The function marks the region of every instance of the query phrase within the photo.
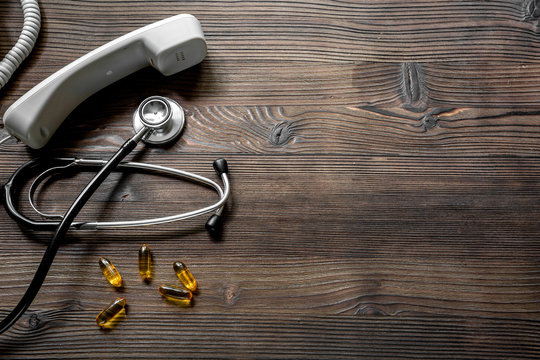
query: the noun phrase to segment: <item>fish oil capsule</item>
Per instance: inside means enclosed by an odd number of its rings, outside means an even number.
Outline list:
[[[158,290],[160,294],[168,300],[171,300],[175,302],[186,306],[191,304],[192,293],[186,289],[173,286],[165,285],[161,285]]]
[[[148,281],[152,278],[151,269],[151,255],[150,248],[144,243],[139,250],[138,258],[139,272],[140,275],[144,281]]]
[[[106,307],[96,318],[96,322],[100,327],[105,328],[110,328],[114,327],[119,320],[125,315],[125,310],[126,302],[125,298],[121,297],[115,300]]]
[[[104,275],[109,282],[109,283],[115,287],[122,287],[122,278],[120,274],[113,264],[107,259],[103,257],[102,256],[99,260],[99,264],[102,271]]]
[[[191,291],[195,291],[197,288],[197,283],[194,277],[190,271],[187,267],[183,262],[180,261],[173,264],[173,268],[177,276],[184,286]]]

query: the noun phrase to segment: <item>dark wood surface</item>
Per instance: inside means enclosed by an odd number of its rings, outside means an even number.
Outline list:
[[[262,359],[305,358],[430,358],[495,359],[540,358],[540,6],[532,0],[468,1],[213,1],[80,1],[42,0],[43,29],[34,52],[0,95],[0,115],[19,97],[53,72],[102,44],[139,27],[178,13],[192,13],[202,22],[210,51],[201,65],[167,78],[147,68],[101,91],[77,107],[45,150],[33,152],[21,144],[9,144],[0,150],[0,179],[3,183],[23,162],[42,154],[107,158],[131,133],[131,114],[142,99],[155,94],[170,96],[186,107],[187,124],[182,138],[171,148],[146,148],[140,144],[130,158],[184,169],[215,178],[211,165],[217,156],[229,160],[233,195],[226,208],[225,228],[221,241],[212,241],[204,230],[204,219],[126,230],[70,232],[37,298],[21,320],[0,338],[1,359],[257,358]],[[80,219],[130,219],[194,209],[215,199],[205,188],[153,175],[115,175],[109,178],[81,214]],[[51,233],[24,231],[4,213],[0,215],[0,316],[16,304],[32,277]],[[177,283],[171,264],[180,259],[190,267],[201,287],[190,309],[166,303],[156,291],[161,283]],[[90,175],[82,174],[67,181],[54,181],[37,199],[41,207],[62,212]],[[22,17],[18,0],[0,2],[0,54],[6,54],[19,35]],[[113,330],[101,331],[93,321],[102,308],[119,295],[129,302],[127,317]],[[148,243],[154,252],[154,281],[144,284],[137,273],[137,250],[142,243]],[[110,258],[127,282],[123,291],[116,291],[103,280],[97,261],[101,255]]]

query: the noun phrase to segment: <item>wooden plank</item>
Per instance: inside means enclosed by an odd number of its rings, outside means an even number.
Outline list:
[[[162,313],[132,314],[112,331],[100,331],[90,324],[81,328],[80,322],[93,322],[94,313],[85,310],[83,304],[68,304],[60,311],[24,315],[27,321],[0,339],[0,351],[5,359],[31,358],[38,359],[50,358],[51,354],[61,358],[98,359],[110,356],[113,348],[115,359],[151,358],[156,359],[169,359],[172,354],[198,359],[209,358],[254,358],[277,359],[289,358],[308,359],[319,357],[342,359],[375,358],[388,358],[411,359],[421,358],[488,359],[534,359],[538,350],[539,325],[535,322],[474,318],[430,318],[371,316],[365,317],[331,316],[313,316],[231,315],[210,313],[193,315],[182,311]],[[148,336],[156,329],[160,329],[161,337]]]
[[[216,313],[237,314],[274,314],[367,316],[371,315],[440,317],[445,316],[533,320],[540,320],[538,270],[535,260],[526,259],[520,247],[516,252],[515,259],[485,261],[473,256],[463,256],[461,260],[427,261],[388,252],[378,257],[358,255],[354,258],[322,257],[309,256],[308,250],[298,257],[284,256],[274,249],[275,256],[255,255],[257,251],[250,251],[249,260],[242,256],[216,256],[218,250],[238,249],[241,244],[222,247],[218,245],[201,255],[201,247],[188,240],[181,242],[191,246],[175,250],[174,242],[164,239],[139,239],[134,235],[129,236],[134,240],[109,239],[110,245],[95,240],[93,233],[89,238],[81,239],[82,245],[68,245],[62,248],[42,289],[29,310],[34,312],[59,311],[63,302],[81,302],[97,316],[104,306],[119,296],[125,297],[133,314],[143,315],[152,312],[176,311],[176,305],[165,302],[156,289],[163,284],[180,286],[172,268],[173,261],[185,261],[199,281],[199,290],[195,295],[193,307],[182,312],[192,314]],[[6,272],[1,284],[3,312],[15,305],[21,297],[37,266],[40,254],[38,248],[33,253],[7,252],[11,257],[4,266],[15,271]],[[137,273],[137,250],[143,241],[149,243],[156,257],[154,279],[151,284],[144,284]],[[124,278],[125,288],[115,292],[103,277],[98,266],[99,256],[104,256],[113,262]],[[366,253],[374,253],[369,244]],[[351,239],[358,245],[361,239]]]
[[[325,104],[357,106],[398,106],[421,111],[429,107],[443,106],[506,107],[517,106],[538,107],[538,65],[534,59],[524,59],[516,55],[507,61],[482,57],[470,50],[470,58],[454,58],[450,55],[443,58],[421,59],[404,55],[398,58],[392,55],[381,54],[380,58],[367,59],[361,54],[370,46],[351,40],[349,55],[335,58],[331,61],[315,61],[304,59],[305,53],[295,54],[294,50],[285,51],[279,58],[264,56],[264,47],[251,50],[243,46],[241,50],[246,61],[234,58],[222,44],[222,38],[230,33],[222,30],[208,36],[210,52],[204,63],[199,67],[170,78],[162,78],[153,70],[143,71],[117,87],[135,98],[143,91],[154,93],[164,90],[173,91],[198,105],[302,105]],[[23,82],[14,81],[7,89],[3,100],[10,104],[44,78],[94,48],[137,27],[136,21],[115,23],[113,19],[95,18],[93,7],[89,6],[88,19],[68,19],[61,16],[72,7],[64,4],[53,11],[54,16],[44,19],[44,30],[49,36],[40,39],[32,56],[23,69],[16,74],[14,80],[21,78]],[[460,14],[466,11],[478,11],[470,20],[481,18],[482,11],[493,14],[502,11],[509,14],[494,17],[487,21],[503,20],[533,24],[534,2],[507,3],[455,4],[442,2],[430,6],[441,15],[429,14],[436,18],[451,18],[452,14]],[[358,14],[367,14],[368,24],[384,23],[389,20],[377,14],[382,11],[400,19],[400,23],[416,26],[402,21],[407,15],[398,13],[404,9],[397,3],[375,4],[355,4]],[[0,8],[0,12],[17,24],[22,21],[18,2],[11,1]],[[8,51],[17,38],[18,32],[10,27],[4,30],[0,53]],[[333,6],[337,6],[333,16],[348,17],[337,4],[323,2],[315,6],[330,13]],[[227,7],[233,17],[250,11],[250,2]],[[289,36],[277,37],[268,32],[269,41],[279,41],[284,46],[290,42],[288,38],[303,35],[294,28]],[[125,17],[122,5],[97,2],[93,6],[110,6],[112,12]],[[419,10],[427,4],[420,2],[415,7],[417,16],[424,17],[429,15]],[[293,7],[298,6],[313,11],[309,3],[294,3]],[[264,40],[256,41],[247,33],[250,44],[264,44]],[[502,48],[496,45],[487,47],[489,54],[495,56],[494,48]],[[204,23],[211,27],[214,20],[202,17]],[[140,27],[149,21],[145,18],[140,20]],[[449,47],[452,40],[446,39],[443,43]],[[537,46],[525,46],[528,52]],[[214,3],[208,8],[218,11]],[[250,53],[257,54],[256,58],[250,58]],[[156,84],[156,76],[160,77],[160,82]],[[272,9],[275,4],[265,4]],[[320,26],[312,23],[313,29]],[[234,44],[239,44],[235,35]],[[476,47],[480,42],[473,41]]]
[[[432,40],[450,48],[443,58],[430,48],[429,54],[421,55],[422,50],[407,45],[407,40],[396,38],[400,51],[369,58],[365,55],[385,42],[378,39],[371,45],[350,38],[347,53],[330,54],[331,61],[313,59],[318,50],[308,48],[299,54],[296,37],[301,36],[303,47],[306,39],[324,37],[324,32],[303,34],[302,29],[318,29],[322,26],[316,23],[317,17],[311,16],[308,24],[298,23],[302,17],[296,16],[288,27],[279,26],[290,33],[280,35],[270,30],[260,33],[245,29],[253,22],[236,20],[234,16],[253,16],[260,26],[265,26],[258,13],[264,8],[277,9],[281,4],[240,2],[226,8],[218,7],[216,3],[204,4],[211,11],[200,15],[208,33],[210,53],[202,66],[156,84],[156,71],[144,71],[120,87],[134,97],[142,91],[155,93],[167,88],[200,105],[250,105],[325,104],[399,106],[422,110],[434,106],[480,106],[485,107],[538,106],[538,65],[533,50],[537,48],[527,34],[521,35],[527,43],[521,47],[534,58],[521,58],[517,49],[493,59],[510,41],[505,39],[503,45],[485,44],[484,55],[475,53],[474,49],[464,49],[465,55],[452,48],[452,39]],[[11,83],[2,100],[11,103],[48,75],[94,48],[149,22],[147,17],[126,22],[121,18],[127,14],[121,3],[94,2],[89,5],[84,19],[67,18],[62,15],[73,10],[70,4],[44,4],[44,35],[39,41],[31,58],[15,77],[26,81]],[[346,14],[340,5],[323,2],[314,4],[298,2],[291,5],[296,12],[320,10],[320,16],[344,17],[344,22],[356,11],[353,22],[363,13],[367,20],[356,26],[375,26],[368,31],[374,35],[389,27],[387,23],[394,16],[401,26],[435,34],[428,18],[450,18],[469,12],[470,20],[462,25],[474,28],[481,21],[523,24],[534,27],[534,2],[498,2],[459,4],[439,2],[430,5],[428,13],[420,10],[427,4],[419,1],[414,7],[414,14],[408,14],[399,3],[351,4]],[[217,10],[231,12],[226,21],[237,21],[231,29],[211,30],[218,25],[209,14]],[[0,12],[16,23],[22,22],[18,2],[11,1],[0,8]],[[10,27],[5,30],[0,52],[7,52],[19,34]],[[120,18],[96,16],[97,7],[106,7]],[[265,49],[275,52],[276,46],[293,47],[282,51],[277,61],[275,55],[265,55]],[[473,37],[457,43],[479,47],[481,43]],[[423,44],[430,42],[415,35],[411,41]],[[489,39],[497,39],[495,30],[485,30],[490,34]],[[336,45],[328,48],[327,41],[320,41],[328,49],[337,49]],[[406,30],[395,30],[398,35],[408,34]],[[276,23],[271,16],[267,26]],[[241,46],[242,38],[250,43]],[[493,25],[499,30],[507,26]],[[414,51],[415,55],[407,55],[406,51]],[[453,28],[460,23],[449,22]],[[486,20],[485,13],[494,15]],[[347,39],[342,33],[336,37]],[[227,42],[227,35],[235,38]],[[165,9],[173,3],[164,3]],[[480,34],[483,30],[470,31]],[[247,34],[235,34],[242,30]],[[430,26],[429,31],[421,26]],[[465,33],[458,28],[459,35]]]
[[[329,62],[350,61],[420,62],[478,60],[514,60],[538,62],[539,41],[537,36],[538,11],[534,1],[511,0],[491,2],[414,1],[405,7],[400,1],[345,2],[319,1],[280,2],[266,1],[241,1],[224,6],[219,2],[191,2],[180,7],[176,2],[160,2],[157,10],[149,11],[145,2],[130,4],[101,0],[87,3],[82,10],[77,2],[43,3],[44,25],[47,30],[47,51],[55,51],[57,59],[68,59],[75,48],[85,52],[122,34],[175,13],[187,12],[196,15],[203,23],[211,51],[217,58],[249,63],[256,59],[276,62],[285,61]]]
[[[481,62],[391,63],[356,62],[346,64],[320,64],[285,62],[279,66],[261,61],[245,64],[218,60],[211,54],[200,66],[171,77],[163,77],[153,69],[143,70],[104,90],[106,95],[100,96],[103,103],[110,103],[112,99],[129,103],[145,94],[167,93],[184,104],[199,106],[255,106],[260,104],[277,106],[298,105],[314,106],[331,105],[356,106],[375,106],[383,108],[403,108],[420,113],[431,107],[496,107],[503,108],[520,107],[539,108],[540,64],[518,62],[490,63]],[[13,83],[8,86],[1,102],[7,107],[48,75],[60,69],[63,63],[46,64],[45,54],[38,60],[30,60],[31,65],[18,72]],[[25,82],[17,82],[20,77]]]
[[[396,108],[323,106],[193,106],[187,103],[185,107],[187,122],[182,136],[176,144],[166,151],[179,154],[191,153],[240,154],[278,154],[315,155],[320,154],[382,156],[431,156],[435,157],[474,156],[536,156],[539,150],[540,122],[535,108],[517,110],[509,108],[491,109],[439,107],[420,112]],[[81,146],[85,146],[84,152],[112,151],[122,144],[132,133],[130,117],[138,104],[123,95],[118,95],[109,102],[104,99],[113,92],[105,91],[79,107],[59,131],[53,141],[56,151],[64,154]],[[15,144],[8,147],[14,151],[22,150],[24,146]],[[162,148],[144,150],[148,153],[164,152]],[[95,112],[98,104],[102,104],[99,112]],[[175,97],[174,93],[161,93]]]
[[[540,311],[537,260],[540,254],[536,241],[540,209],[535,196],[539,191],[537,158],[455,158],[443,159],[404,157],[321,156],[313,157],[232,155],[230,159],[233,196],[227,210],[222,242],[211,242],[203,228],[204,218],[181,223],[135,229],[71,232],[69,243],[62,248],[45,285],[36,302],[36,308],[55,310],[60,302],[73,298],[96,305],[118,295],[128,296],[134,303],[133,309],[165,310],[155,287],[165,282],[176,282],[171,265],[176,260],[185,260],[200,281],[201,290],[192,311],[237,313],[356,314],[475,316],[515,319],[539,319]],[[182,208],[206,195],[201,189],[184,192],[184,186],[159,185],[159,181],[133,178],[116,188],[110,187],[115,180],[104,186],[112,190],[97,196],[87,208],[84,217],[140,218]],[[0,244],[0,252],[5,256],[0,268],[4,275],[0,290],[0,304],[15,304],[30,279],[50,234],[25,232],[15,229],[10,219],[1,217],[0,228],[10,228]],[[156,279],[150,287],[142,283],[137,273],[136,252],[144,241],[155,250]],[[125,275],[127,286],[123,292],[116,293],[103,280],[97,266],[99,256],[109,257]],[[153,155],[149,162],[163,162],[180,168],[183,164],[195,171],[209,172],[209,161],[201,163],[200,156]],[[50,187],[50,196],[43,205],[67,206],[70,200],[64,194],[73,192],[70,186]]]

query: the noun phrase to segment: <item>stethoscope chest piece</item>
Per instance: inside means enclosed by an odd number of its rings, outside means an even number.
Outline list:
[[[147,143],[159,145],[168,143],[176,139],[183,129],[185,121],[184,112],[181,106],[173,100],[162,96],[152,96],[143,101],[133,115],[133,127],[136,133],[144,127],[153,129],[142,139]]]

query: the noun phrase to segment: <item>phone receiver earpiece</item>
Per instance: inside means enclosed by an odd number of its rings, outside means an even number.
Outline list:
[[[4,115],[4,124],[8,133],[35,149],[45,146],[60,125],[80,103],[99,90],[147,66],[152,66],[165,75],[171,75],[200,63],[206,55],[207,48],[200,22],[193,16],[188,14],[181,14],[160,21],[131,32],[96,49],[56,72],[30,90],[7,109]]]

